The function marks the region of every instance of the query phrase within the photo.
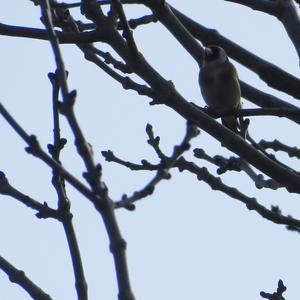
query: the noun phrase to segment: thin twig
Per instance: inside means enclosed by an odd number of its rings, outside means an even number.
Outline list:
[[[269,293],[263,292],[265,291],[260,292],[261,297],[262,297],[269,300],[285,300],[284,296],[283,298],[283,294],[287,289],[285,285],[284,285],[282,280],[280,279],[278,282],[278,286],[276,292],[272,293],[273,294]]]
[[[208,169],[203,167],[201,168],[192,162],[188,161],[182,157],[176,162],[176,167],[181,171],[186,170],[196,175],[198,180],[206,182],[213,190],[217,190],[222,192],[234,199],[236,199],[242,202],[246,205],[249,210],[253,210],[255,211],[264,218],[274,223],[279,224],[300,228],[300,220],[293,218],[289,216],[285,216],[280,213],[268,209],[259,203],[255,198],[251,198],[247,196],[242,193],[237,189],[224,184],[219,177],[216,177],[209,173]]]
[[[124,89],[130,89],[135,91],[140,95],[147,96],[155,101],[156,97],[153,90],[146,85],[139,84],[134,81],[128,76],[122,76],[111,68],[104,62],[100,59],[97,56],[99,50],[88,45],[78,45],[78,46],[82,51],[84,53],[85,57],[88,61],[92,62],[100,68],[110,76],[121,84]]]
[[[75,231],[72,220],[72,214],[70,210],[71,206],[70,200],[68,199],[65,188],[65,181],[59,172],[53,171],[52,183],[56,191],[58,198],[58,205],[62,218],[61,218],[68,244],[72,262],[75,279],[75,285],[78,297],[79,300],[88,300],[87,283],[85,279],[84,271],[79,248]],[[53,145],[48,145],[49,152],[51,153],[53,159],[59,163],[60,163],[60,153],[66,142],[60,135],[59,105],[58,94],[59,96],[59,81],[56,73],[50,73],[49,78],[52,85],[52,90],[53,98],[52,96],[53,118],[53,132],[54,138]]]
[[[284,144],[278,140],[276,139],[273,141],[269,141],[261,140],[259,143],[259,145],[265,149],[271,149],[275,151],[281,151],[286,152],[289,156],[290,157],[295,157],[299,159],[300,159],[300,149],[296,147],[292,147]]]
[[[39,218],[53,218],[59,220],[61,219],[61,216],[58,210],[53,209],[48,206],[47,202],[44,202],[44,205],[39,202],[24,194],[12,186],[9,182],[4,173],[0,171],[0,194],[7,195],[19,201],[25,205],[39,212],[35,215]]]
[[[237,171],[237,172],[244,171],[253,181],[258,189],[265,188],[269,188],[275,190],[283,187],[275,181],[271,179],[265,180],[262,174],[257,175],[251,166],[241,159],[236,157],[231,157],[228,159],[222,156],[218,155],[212,157],[205,153],[204,149],[196,148],[194,151],[194,156],[200,159],[203,159],[219,167],[216,172],[220,175],[230,170]]]
[[[169,171],[174,166],[181,155],[190,148],[190,141],[199,134],[199,132],[196,127],[188,122],[186,132],[184,137],[180,145],[174,147],[172,155],[168,157],[164,155],[159,146],[159,138],[154,136],[151,124],[147,124],[146,129],[147,134],[149,138],[148,142],[154,149],[160,159],[160,162],[156,170],[156,174],[145,187],[138,191],[135,191],[132,196],[123,195],[121,200],[115,203],[116,208],[124,207],[130,210],[134,209],[133,203],[146,197],[150,195],[154,192],[156,185],[162,180],[171,178]]]
[[[145,160],[143,160],[142,159],[141,164],[138,164],[123,160],[119,158],[110,150],[106,151],[102,151],[101,153],[107,162],[114,162],[120,165],[122,165],[128,168],[133,171],[142,171],[140,170],[146,171],[144,170],[151,171],[156,171],[159,167],[161,165],[157,164],[152,164]]]
[[[27,134],[25,130],[18,124],[8,112],[0,102],[0,113],[8,123],[16,132],[27,144],[28,146],[26,149],[27,152],[41,159],[45,163],[53,169],[60,173],[72,186],[86,197],[92,201],[94,201],[94,194],[83,184],[75,177],[54,160],[41,148],[37,139],[34,135]]]
[[[128,46],[130,50],[131,55],[136,56],[140,55],[136,44],[134,40],[132,30],[131,30],[124,12],[122,4],[120,1],[121,0],[112,0],[112,4],[115,8],[118,14],[120,21],[122,25],[123,31],[123,35],[127,42]]]

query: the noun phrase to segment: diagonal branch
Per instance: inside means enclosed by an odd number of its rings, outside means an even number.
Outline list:
[[[224,1],[237,3],[252,8],[253,10],[257,10],[268,14],[273,16],[279,19],[283,25],[295,48],[297,53],[300,60],[300,34],[298,29],[300,26],[300,19],[299,15],[298,10],[293,0],[277,0],[273,1],[251,0],[224,0]]]
[[[0,257],[0,269],[2,269],[8,276],[11,282],[16,283],[24,289],[32,298],[32,299],[39,300],[51,300],[52,298],[46,293],[43,290],[27,277],[24,271],[19,270],[16,268],[5,259],[1,256]]]
[[[112,0],[112,4],[115,8],[117,13],[118,13],[120,21],[122,25],[123,31],[123,35],[127,42],[128,46],[130,49],[131,55],[135,56],[139,55],[137,46],[134,40],[132,31],[129,26],[127,19],[124,12],[122,4],[120,1],[121,0]]]
[[[78,46],[84,54],[86,59],[91,62],[92,62],[100,68],[107,74],[120,83],[125,90],[130,89],[136,91],[139,95],[148,96],[149,98],[156,99],[155,94],[153,90],[146,85],[139,84],[131,79],[129,76],[122,76],[107,65],[107,63],[102,61],[96,54],[97,54],[99,50],[89,45],[78,45]]]
[[[271,149],[275,151],[282,151],[288,154],[289,157],[295,157],[299,159],[300,159],[300,149],[294,146],[294,147],[289,146],[284,144],[276,139],[274,141],[270,142],[263,140],[262,139],[259,143],[259,145],[265,149]]]
[[[194,151],[194,156],[200,159],[203,159],[219,167],[217,170],[217,174],[223,174],[229,170],[233,170],[238,172],[243,171],[252,179],[258,189],[265,188],[269,188],[275,190],[283,187],[275,181],[271,179],[265,180],[262,174],[257,175],[251,167],[246,162],[239,158],[231,157],[227,159],[222,156],[218,155],[211,157],[207,154],[206,154],[204,150],[197,147]]]
[[[44,151],[43,151],[38,142],[35,136],[27,134],[25,130],[18,124],[8,112],[0,102],[0,113],[3,117],[22,139],[26,142],[28,146],[26,149],[27,152],[39,158],[50,167],[61,174],[71,185],[88,199],[94,202],[94,194],[83,184],[70,173],[54,160]]]
[[[254,72],[271,87],[284,92],[300,100],[300,80],[296,77],[281,69],[275,65],[261,58],[223,36],[215,30],[209,29],[189,18],[173,7],[171,7],[172,11],[183,25],[190,31],[193,36],[204,44],[217,44],[224,48],[229,56]],[[244,96],[243,90],[242,95]]]
[[[0,171],[0,194],[5,195],[7,195],[19,201],[25,205],[39,212],[35,215],[39,218],[53,218],[59,220],[61,219],[60,211],[50,208],[46,202],[45,201],[43,205],[39,202],[24,194],[12,186],[9,182],[4,173]]]
[[[260,204],[258,202],[255,198],[251,198],[245,195],[235,188],[228,186],[223,183],[219,177],[216,177],[210,174],[206,167],[201,168],[192,162],[189,162],[182,157],[176,162],[176,167],[181,171],[186,170],[196,175],[198,180],[206,182],[213,190],[217,190],[222,192],[226,194],[232,198],[242,202],[246,205],[249,210],[253,210],[255,211],[264,218],[277,224],[280,224],[298,228],[300,227],[300,220],[287,216],[282,215],[280,212],[267,209],[267,208]]]

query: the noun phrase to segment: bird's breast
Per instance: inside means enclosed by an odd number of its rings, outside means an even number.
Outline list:
[[[203,98],[207,105],[213,108],[231,108],[239,106],[241,94],[240,89],[238,78],[227,69],[218,68],[220,69],[214,69],[212,73],[205,69],[200,72],[199,79],[199,83],[201,91]]]

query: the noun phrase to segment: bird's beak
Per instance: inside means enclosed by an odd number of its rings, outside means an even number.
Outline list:
[[[206,47],[204,49],[205,54],[206,58],[207,56],[211,56],[213,53],[213,52],[210,48]]]

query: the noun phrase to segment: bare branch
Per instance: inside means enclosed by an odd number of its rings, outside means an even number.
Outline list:
[[[255,198],[251,198],[243,194],[237,189],[226,185],[222,182],[220,178],[215,176],[211,175],[207,169],[203,167],[201,168],[192,162],[190,162],[181,157],[176,163],[176,167],[181,171],[186,170],[196,175],[198,180],[206,182],[213,190],[217,190],[222,192],[234,199],[236,199],[246,204],[247,208],[255,211],[264,218],[275,223],[289,226],[300,227],[300,220],[291,218],[290,216],[284,216],[280,213],[268,209],[262,205],[258,203]]]
[[[140,95],[147,96],[154,100],[156,99],[154,91],[146,85],[142,85],[135,82],[129,77],[127,76],[124,77],[112,69],[104,62],[100,59],[97,56],[99,50],[93,47],[94,46],[85,45],[87,46],[78,45],[78,46],[82,51],[84,54],[86,59],[94,63],[110,76],[121,84],[124,89],[131,89],[135,91]],[[124,70],[125,72],[125,66],[123,63],[122,71]],[[113,60],[114,65],[116,64],[116,60]],[[121,63],[117,65],[120,70],[120,68],[119,67]]]
[[[73,267],[75,279],[75,285],[78,297],[79,300],[88,300],[87,286],[80,252],[75,231],[72,220],[71,205],[66,192],[64,179],[57,171],[53,171],[52,183],[56,191],[58,198],[58,205],[61,215],[61,219],[67,239]],[[49,152],[54,160],[60,163],[60,153],[66,142],[61,138],[60,133],[59,106],[59,102],[58,98],[59,92],[59,80],[56,73],[50,73],[48,76],[52,85],[52,93],[53,95],[52,99],[53,115],[53,130],[54,138],[53,145],[48,145]]]
[[[118,164],[122,165],[128,168],[133,171],[142,171],[140,170],[154,171],[158,169],[159,168],[159,164],[152,164],[145,160],[143,160],[142,159],[141,164],[138,164],[123,160],[114,155],[114,153],[110,150],[106,151],[102,151],[101,153],[107,162],[114,162]]]
[[[259,143],[263,148],[268,149],[272,149],[275,151],[281,151],[286,152],[289,156],[290,157],[295,157],[299,159],[300,159],[300,149],[296,147],[293,147],[286,145],[279,141],[275,139],[274,141],[270,142],[263,140],[262,139]]]
[[[270,116],[284,117],[288,118],[291,117],[295,118],[299,123],[300,121],[300,109],[295,107],[296,108],[288,108],[284,107],[280,108],[270,108],[248,109],[230,109],[218,110],[208,107],[209,108],[204,107],[206,108],[198,108],[203,111],[209,115],[214,118],[218,118],[229,115],[232,115],[237,117],[242,116]]]
[[[189,123],[187,123],[186,133],[180,145],[174,147],[172,155],[168,157],[162,152],[159,146],[159,137],[155,137],[150,124],[147,124],[146,131],[149,138],[148,142],[154,149],[160,159],[160,163],[156,169],[157,170],[156,174],[150,182],[143,188],[139,191],[134,192],[132,196],[123,195],[121,200],[115,203],[116,208],[124,207],[131,210],[133,203],[146,197],[150,195],[154,192],[156,186],[161,180],[166,179],[170,179],[171,175],[169,174],[169,170],[175,166],[177,161],[182,154],[190,148],[190,141],[200,133],[195,126]]]
[[[122,25],[123,31],[123,35],[127,42],[128,46],[130,50],[131,55],[136,56],[140,55],[139,54],[138,52],[139,52],[136,44],[133,37],[133,34],[130,28],[121,3],[120,0],[112,0],[112,4],[115,8],[117,13],[118,13],[119,18]]]
[[[39,158],[54,170],[58,172],[76,189],[86,197],[93,202],[94,197],[93,193],[83,184],[54,160],[45,152],[41,148],[37,139],[35,135],[28,135],[25,131],[13,118],[4,107],[0,102],[0,113],[8,123],[16,132],[28,145],[28,146],[25,150],[29,153]]]
[[[84,49],[87,49],[98,56],[102,57],[104,59],[104,63],[109,64],[111,64],[115,69],[119,70],[124,73],[132,73],[132,71],[127,65],[120,61],[119,61],[112,56],[109,52],[104,52],[92,45],[86,45]]]
[[[238,3],[242,5],[247,6],[251,8],[271,15],[279,19],[282,23],[296,50],[298,54],[300,60],[300,34],[298,29],[300,26],[300,19],[297,8],[293,0],[277,0],[273,1],[251,0],[225,0],[223,1]]]
[[[300,220],[293,218],[290,216],[284,216],[279,209],[273,207],[269,209],[258,203],[256,199],[246,196],[237,189],[224,184],[219,177],[214,176],[205,168],[198,167],[195,163],[187,161],[183,156],[180,156],[171,167],[176,168],[181,172],[185,170],[190,172],[196,175],[198,180],[206,183],[214,190],[220,191],[226,194],[232,198],[240,201],[245,204],[249,210],[253,210],[255,211],[264,218],[274,223],[279,224],[286,225],[289,230],[300,231]],[[125,195],[123,199],[116,203],[116,208],[123,207],[132,210],[136,207],[132,203],[153,193],[154,188],[151,184],[155,179],[159,178],[157,173],[151,182],[140,191],[136,192],[129,198]],[[127,167],[133,170],[147,170],[152,171],[156,169],[158,173],[160,169],[160,165],[154,165],[147,162],[140,165],[126,162],[118,158],[111,152],[105,152],[103,154],[107,161],[111,161]],[[197,157],[203,158],[212,163],[223,167],[224,159],[220,158],[220,156],[212,158],[203,153],[198,153]],[[278,188],[275,183],[270,180],[264,181],[260,175],[256,176],[248,174],[250,176],[257,177],[255,180],[257,184],[274,189]],[[239,166],[236,165],[229,168],[238,171],[246,167],[239,164]],[[160,157],[167,157],[159,149]],[[150,145],[156,145],[158,141],[153,141]]]
[[[3,172],[0,171],[0,194],[7,195],[19,201],[25,205],[39,212],[35,215],[39,218],[53,218],[59,220],[60,220],[61,216],[58,210],[53,209],[48,206],[47,201],[43,204],[22,193],[11,185]]]
[[[48,40],[49,38],[46,30],[42,29],[25,27],[19,26],[5,25],[7,24],[0,23],[0,35],[26,38],[44,40]],[[100,34],[100,33],[96,31],[82,32],[68,32],[54,31],[60,43],[64,44],[89,43],[93,42],[102,41],[105,37]]]
[[[8,276],[11,282],[16,283],[24,289],[32,298],[32,299],[39,300],[50,300],[53,299],[38,286],[26,276],[26,274],[22,271],[17,269],[5,259],[1,256],[0,257],[0,267]]]
[[[280,108],[278,109],[285,108],[298,109],[298,107],[293,105],[274,96],[270,94],[261,91],[240,80],[240,84],[243,97],[253,103],[261,107],[268,108]],[[298,117],[290,116],[286,116],[291,120],[292,120],[297,123],[300,124],[299,119]]]
[[[203,149],[197,148],[194,151],[194,156],[200,159],[203,159],[219,167],[217,170],[217,174],[222,174],[230,170],[233,170],[238,172],[243,171],[252,179],[258,189],[265,188],[269,188],[275,190],[284,187],[275,181],[271,179],[265,180],[262,174],[256,174],[251,166],[241,159],[236,157],[230,157],[229,159],[222,157],[224,156],[217,155],[211,158]]]
[[[269,300],[285,300],[285,297],[284,299],[283,294],[287,289],[283,283],[284,282],[280,279],[278,282],[278,284],[277,291],[271,294],[272,293],[268,293],[261,291],[263,292],[260,292],[261,297],[262,297]]]

